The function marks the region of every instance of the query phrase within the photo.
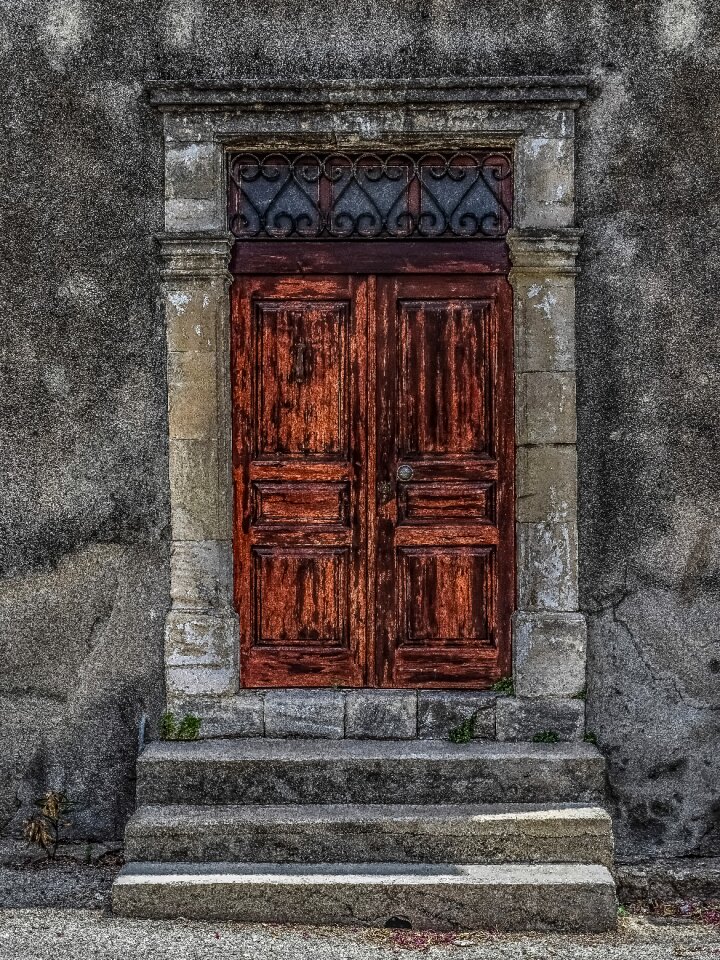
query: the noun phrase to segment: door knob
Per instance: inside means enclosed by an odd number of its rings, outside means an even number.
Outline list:
[[[413,468],[407,464],[403,464],[398,467],[397,474],[397,479],[401,481],[408,481],[412,479],[414,473]]]

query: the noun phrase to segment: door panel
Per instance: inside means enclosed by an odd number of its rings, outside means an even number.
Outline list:
[[[233,289],[235,545],[235,598],[240,619],[242,680],[244,686],[284,686],[361,685],[365,679],[366,570],[365,495],[366,338],[367,320],[366,282],[352,278],[265,277],[239,279]]]
[[[485,686],[509,670],[510,618],[514,604],[513,519],[513,455],[511,317],[507,283],[499,277],[378,277],[377,394],[378,398],[377,449],[378,476],[376,641],[379,653],[377,682],[384,686]]]

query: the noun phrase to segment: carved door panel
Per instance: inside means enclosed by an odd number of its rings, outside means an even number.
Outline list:
[[[366,352],[367,308],[366,281],[354,278],[245,277],[233,287],[233,366],[235,517],[235,598],[240,619],[242,680],[244,686],[360,686],[365,680],[366,588]]]
[[[376,625],[377,681],[381,686],[470,687],[485,686],[509,672],[510,618],[514,604],[513,431],[512,332],[509,290],[505,279],[485,277],[397,276],[377,279],[377,496]]]

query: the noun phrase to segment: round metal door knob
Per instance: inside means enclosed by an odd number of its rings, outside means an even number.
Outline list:
[[[398,480],[403,481],[408,481],[412,479],[414,471],[413,471],[412,467],[406,464],[404,464],[398,467],[397,476]]]

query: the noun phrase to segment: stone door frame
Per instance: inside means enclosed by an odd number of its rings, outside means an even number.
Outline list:
[[[586,623],[578,608],[577,524],[576,520],[575,279],[581,232],[574,225],[574,113],[587,96],[583,79],[571,77],[487,80],[339,82],[295,86],[246,81],[233,86],[163,83],[152,85],[150,100],[163,114],[165,157],[165,230],[158,238],[162,309],[166,323],[171,526],[171,608],[166,620],[165,653],[167,704],[211,718],[203,729],[214,730],[212,717],[233,715],[232,733],[266,733],[266,698],[254,691],[239,691],[238,630],[232,587],[232,540],[231,413],[228,265],[233,239],[227,230],[227,149],[406,150],[495,146],[512,149],[514,156],[514,225],[507,237],[511,257],[515,336],[517,611],[513,618],[513,700],[543,716],[543,705],[569,708],[585,687]],[[299,694],[288,692],[282,710]],[[582,735],[579,718],[572,735]]]

